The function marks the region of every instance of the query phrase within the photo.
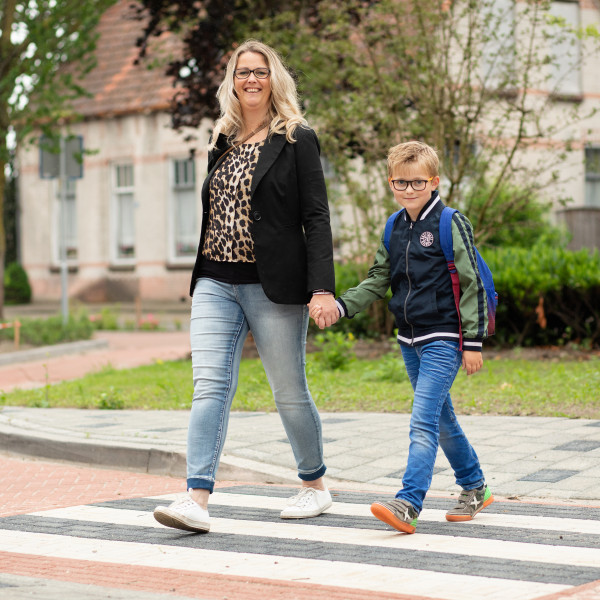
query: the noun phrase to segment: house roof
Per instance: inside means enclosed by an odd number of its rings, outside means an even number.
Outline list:
[[[153,68],[148,68],[148,64],[142,60],[139,64],[134,64],[139,52],[136,41],[142,34],[144,22],[135,19],[131,0],[120,0],[101,16],[98,28],[99,37],[96,48],[97,66],[82,80],[82,86],[93,96],[78,98],[73,103],[74,110],[85,117],[102,117],[162,110],[166,110],[175,91],[171,79],[165,75],[166,59]],[[149,55],[153,58],[165,58],[180,48],[181,44],[174,36],[166,33],[151,42]]]

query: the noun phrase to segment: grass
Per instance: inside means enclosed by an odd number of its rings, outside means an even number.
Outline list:
[[[600,359],[596,356],[584,361],[570,360],[554,361],[501,358],[486,360],[483,370],[470,378],[460,371],[452,390],[453,403],[458,414],[530,415],[556,417],[600,419]],[[192,392],[190,361],[160,362],[155,364],[128,370],[105,369],[77,380],[36,389],[0,393],[0,405],[121,409],[189,409]],[[323,367],[316,353],[307,356],[307,371],[311,392],[319,409],[326,412],[347,411],[410,412],[412,393],[399,353],[391,353],[375,360],[355,360],[344,370],[330,370]],[[276,408],[259,358],[242,360],[238,390],[233,405],[233,411],[272,411]]]

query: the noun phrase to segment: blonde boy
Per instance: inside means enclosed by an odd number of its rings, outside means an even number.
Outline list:
[[[473,232],[469,220],[458,212],[453,215],[452,234],[456,266],[459,274],[461,294],[459,321],[450,278],[439,238],[439,220],[444,207],[437,190],[439,183],[439,161],[435,150],[426,144],[413,141],[394,146],[388,153],[388,183],[397,203],[404,208],[396,219],[389,240],[389,253],[382,239],[366,279],[340,296],[337,301],[338,312],[333,321],[342,316],[351,317],[385,295],[390,285],[393,295],[388,307],[394,315],[398,329],[397,337],[414,393],[414,399],[411,417],[409,454],[402,487],[392,500],[374,502],[370,508],[374,516],[402,532],[414,533],[425,496],[431,484],[438,445],[442,448],[454,471],[456,482],[462,489],[456,506],[446,513],[447,521],[468,521],[494,499],[487,485],[476,454],[457,421],[449,391],[461,365],[469,376],[482,368],[482,342],[487,335],[487,306],[484,289],[474,258]],[[317,308],[310,313],[322,329],[329,314]],[[459,326],[462,327],[463,349],[459,350]]]

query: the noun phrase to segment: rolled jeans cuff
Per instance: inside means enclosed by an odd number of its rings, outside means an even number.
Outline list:
[[[318,470],[314,472],[309,474],[305,473],[298,473],[299,478],[304,481],[314,481],[320,478],[325,474],[326,470],[326,466],[322,465]]]
[[[215,482],[213,481],[201,478],[187,478],[187,489],[203,489],[208,490],[211,494],[214,488]]]

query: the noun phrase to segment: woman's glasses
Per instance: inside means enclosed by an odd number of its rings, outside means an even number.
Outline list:
[[[235,70],[234,73],[235,77],[239,79],[247,79],[252,72],[257,79],[263,79],[267,78],[270,74],[270,69],[266,68],[257,68],[255,69],[241,68]]]
[[[433,176],[426,180],[419,179],[413,180],[394,179],[389,178],[388,180],[396,191],[405,191],[408,187],[409,183],[414,191],[422,191],[426,189],[427,183],[433,179]]]

